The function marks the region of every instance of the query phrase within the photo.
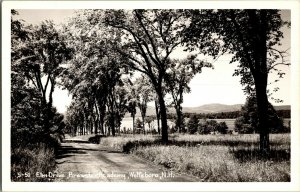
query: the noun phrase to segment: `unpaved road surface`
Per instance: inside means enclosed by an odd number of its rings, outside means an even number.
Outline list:
[[[123,153],[101,145],[88,143],[87,141],[66,139],[59,151],[56,162],[58,166],[55,181],[58,182],[62,181],[71,182],[145,182],[188,182],[199,181],[197,178],[172,172],[169,170],[165,170],[133,155]]]

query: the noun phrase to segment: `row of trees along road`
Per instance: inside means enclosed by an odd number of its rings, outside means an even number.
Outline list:
[[[183,93],[190,91],[188,84],[195,74],[200,73],[203,67],[212,67],[211,62],[199,60],[199,55],[210,57],[212,61],[225,53],[233,54],[232,62],[239,61],[238,67],[233,75],[241,75],[241,84],[245,86],[244,91],[249,95],[256,95],[260,135],[260,147],[263,153],[267,153],[269,149],[269,130],[265,119],[268,103],[267,88],[269,71],[275,70],[281,78],[284,73],[276,68],[280,64],[289,65],[285,62],[283,52],[275,49],[280,44],[280,40],[283,36],[280,28],[287,23],[282,21],[278,10],[81,10],[67,23],[62,28],[62,33],[67,39],[61,40],[74,50],[73,58],[60,73],[60,84],[72,94],[73,100],[67,111],[66,117],[70,130],[80,130],[82,134],[88,130],[95,133],[110,134],[115,135],[120,129],[120,122],[128,110],[134,119],[137,105],[144,114],[148,103],[151,99],[156,104],[157,118],[161,120],[161,133],[163,142],[168,143],[166,94],[171,94],[177,115],[177,128],[181,131]],[[173,59],[172,54],[179,49],[192,53],[184,59]],[[54,83],[53,79],[55,70],[48,68],[51,73],[49,80]],[[138,85],[146,85],[151,89],[142,88]],[[137,78],[138,73],[142,78]],[[56,61],[55,66],[60,64]]]
[[[193,75],[203,67],[210,65],[205,62],[201,61],[195,56],[190,56],[187,61],[175,61],[170,58],[170,54],[183,43],[184,32],[186,19],[184,12],[177,10],[135,10],[131,11],[117,10],[89,10],[79,13],[74,19],[67,28],[72,29],[69,33],[74,38],[75,46],[80,53],[80,58],[76,57],[76,62],[64,72],[64,83],[66,88],[72,93],[74,97],[82,101],[80,94],[87,94],[91,97],[95,96],[103,98],[103,103],[97,107],[104,109],[105,103],[108,109],[107,118],[111,119],[108,127],[108,131],[115,135],[116,122],[119,126],[121,119],[114,118],[117,116],[124,116],[126,106],[123,111],[112,111],[116,108],[114,102],[122,101],[111,96],[117,86],[125,87],[125,82],[122,78],[125,74],[132,75],[133,71],[137,71],[143,74],[147,78],[144,82],[148,81],[155,92],[155,96],[159,110],[159,116],[161,120],[162,134],[162,141],[168,142],[166,103],[164,99],[168,87],[167,78],[170,83],[172,75],[168,75],[168,71],[174,63],[181,62],[187,64],[184,70],[189,71]],[[138,98],[144,101],[135,103],[141,110],[143,118],[145,113],[145,104],[148,100],[139,93]],[[100,76],[101,72],[108,73],[112,65],[116,69],[112,71],[116,76]],[[91,78],[91,82],[87,82],[87,78],[80,74],[87,72],[90,78],[92,71],[95,71],[95,76]],[[94,65],[96,63],[100,64],[104,69],[99,66],[84,71],[88,65]],[[80,91],[82,86],[89,90]],[[181,96],[185,88],[180,88]],[[131,107],[136,105],[132,99]],[[89,98],[92,104],[95,98]],[[91,116],[85,113],[85,119]],[[100,92],[98,94],[92,93],[88,91]],[[134,113],[135,109],[131,110],[134,118]],[[105,114],[104,112],[100,117],[104,118]],[[97,86],[93,91],[92,88],[96,84]],[[178,103],[182,104],[182,98]],[[73,110],[76,114],[79,110]],[[72,80],[81,78],[83,80]],[[80,60],[84,59],[84,64]],[[184,79],[184,84],[188,81]],[[180,85],[183,87],[188,85]],[[127,100],[130,98],[122,98]],[[88,114],[92,114],[91,110]]]
[[[22,20],[18,20],[13,17],[19,13],[12,9],[11,28],[11,118],[12,148],[20,146],[25,146],[29,143],[42,142],[49,142],[50,135],[61,132],[64,126],[63,119],[63,115],[57,113],[55,108],[52,107],[53,99],[52,95],[54,91],[57,79],[62,69],[60,66],[64,61],[71,59],[72,49],[67,48],[63,34],[57,30],[52,22],[47,21],[38,26],[26,26]]]

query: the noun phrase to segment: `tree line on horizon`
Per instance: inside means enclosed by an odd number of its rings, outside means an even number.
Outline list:
[[[199,118],[208,119],[235,119],[241,116],[241,111],[233,111],[231,112],[227,112],[209,113],[183,113],[183,117],[186,118],[190,118],[190,117],[195,115],[196,116]],[[291,118],[290,114],[290,110],[277,110],[276,112],[278,116],[282,118],[286,118],[290,119]],[[177,117],[173,114],[168,114],[168,119],[171,119]]]
[[[279,10],[191,10],[167,10],[163,9],[151,10],[103,10],[92,10],[80,10],[58,29],[51,21],[46,21],[37,26],[30,25],[26,26],[20,21],[12,20],[12,37],[16,42],[12,41],[12,109],[18,108],[17,112],[12,110],[12,123],[20,116],[23,118],[20,124],[15,126],[14,130],[19,130],[27,126],[29,130],[35,130],[38,124],[42,133],[46,135],[61,131],[63,126],[70,130],[83,133],[87,131],[114,136],[120,131],[121,122],[126,112],[130,113],[135,123],[136,107],[140,109],[144,129],[146,118],[147,102],[154,101],[159,132],[164,143],[168,143],[167,108],[170,104],[176,111],[176,128],[179,132],[183,132],[183,125],[184,115],[182,111],[183,94],[191,91],[189,83],[195,75],[201,73],[204,67],[213,69],[213,62],[224,54],[233,54],[231,63],[238,62],[234,75],[241,76],[241,83],[244,87],[244,91],[250,98],[255,96],[256,110],[258,118],[257,128],[260,134],[260,149],[267,154],[269,147],[268,103],[269,92],[267,91],[268,75],[271,71],[277,73],[279,79],[284,77],[284,72],[277,66],[290,64],[285,60],[285,51],[276,49],[283,37],[281,27],[290,24],[282,20]],[[73,98],[72,102],[68,108],[63,123],[61,117],[52,106],[53,101],[52,94],[57,85],[69,91]],[[174,59],[173,55],[178,48],[187,55],[181,59]],[[33,121],[28,124],[29,119],[37,119],[40,123]]]
[[[242,106],[240,111],[223,112],[215,113],[183,113],[183,126],[182,133],[186,133],[193,134],[197,133],[200,134],[230,134],[234,133],[247,134],[259,133],[258,126],[257,108],[255,104],[255,98],[248,98],[244,106]],[[269,103],[269,108],[268,121],[269,125],[270,133],[286,133],[291,131],[290,122],[290,110],[277,110]],[[157,127],[154,125],[155,115],[145,116],[145,121],[148,126],[146,130],[142,125],[142,121],[138,118],[136,119],[135,124],[136,127],[139,128],[135,133],[152,134],[157,134]],[[177,133],[178,131],[175,125],[176,119],[176,114],[172,113],[167,113],[168,125],[168,133]],[[121,133],[132,134],[133,130],[125,126],[121,128]],[[226,123],[228,119],[234,120],[234,126],[229,129]],[[284,119],[289,119],[288,122],[284,123]]]

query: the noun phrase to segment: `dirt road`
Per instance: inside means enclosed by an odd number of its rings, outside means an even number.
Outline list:
[[[188,182],[197,181],[197,178],[185,175],[181,175],[174,172],[163,170],[162,168],[152,165],[148,162],[132,155],[123,153],[101,145],[88,143],[87,141],[67,139],[62,145],[56,160],[58,168],[56,173],[56,182],[62,181],[87,182],[99,181],[116,182]]]

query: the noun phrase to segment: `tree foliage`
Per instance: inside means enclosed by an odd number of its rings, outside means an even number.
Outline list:
[[[216,128],[216,131],[222,134],[224,134],[228,133],[228,127],[225,121],[221,121],[223,122],[219,122]]]
[[[197,132],[199,124],[199,120],[196,116],[192,116],[187,123],[187,125],[188,133],[193,134]]]
[[[115,135],[115,128],[119,128],[121,120],[127,107],[125,104],[128,100],[126,91],[121,77],[128,72],[128,68],[124,65],[127,63],[126,59],[113,49],[114,44],[120,41],[120,34],[111,30],[107,31],[101,30],[101,18],[104,12],[100,10],[82,10],[77,12],[76,16],[69,21],[65,27],[65,34],[69,36],[70,40],[70,44],[75,50],[76,54],[74,58],[61,74],[63,87],[67,89],[77,101],[81,100],[82,105],[81,109],[84,115],[84,120],[87,129],[91,132]],[[89,122],[94,122],[93,124]]]
[[[170,55],[174,50],[177,47],[182,43],[182,33],[185,28],[185,21],[182,13],[177,10],[153,10],[150,9],[146,10],[107,10],[105,14],[105,22],[107,26],[117,29],[123,34],[123,40],[121,45],[114,47],[120,54],[129,59],[128,63],[129,67],[146,75],[150,80],[157,95],[159,103],[162,126],[162,140],[167,143],[168,139],[166,109],[166,107],[164,98],[163,83],[166,77],[166,72],[170,65]]]
[[[191,80],[197,73],[201,73],[203,67],[211,67],[213,66],[209,63],[204,61],[200,61],[197,57],[197,55],[189,55],[186,59],[180,60],[172,60],[171,63],[170,67],[167,71],[166,82],[168,92],[170,92],[173,100],[173,104],[176,111],[177,116],[176,125],[176,129],[180,132],[182,131],[183,127],[183,121],[182,106],[181,106],[183,102],[183,93],[188,93],[191,91],[189,86],[188,85]]]
[[[260,143],[260,148],[263,153],[267,154],[269,150],[269,131],[266,117],[268,105],[267,89],[268,81],[268,75],[271,70],[276,70],[280,78],[284,73],[277,68],[278,65],[290,65],[284,59],[283,52],[274,47],[280,45],[280,39],[284,36],[280,29],[286,23],[281,18],[279,10],[257,10],[253,9],[239,10],[229,9],[231,10],[191,10],[190,13],[192,19],[190,27],[186,31],[186,42],[190,45],[200,47],[206,47],[208,44],[207,52],[214,55],[218,55],[218,53],[224,53],[228,52],[234,54],[231,62],[239,61],[238,67],[235,71],[234,75],[241,75],[241,84],[245,86],[244,91],[251,95],[255,94],[257,101],[257,108],[259,119]],[[204,42],[198,40],[205,38],[210,41]]]
[[[147,104],[153,99],[151,94],[153,89],[151,84],[147,78],[143,74],[141,77],[136,79],[136,89],[138,90],[137,97],[137,106],[139,107],[142,119],[142,126],[144,133],[146,133],[145,126],[145,120],[147,109]]]
[[[242,106],[241,111],[241,116],[235,120],[235,131],[239,132],[240,133],[257,133],[259,132],[257,108],[256,99],[255,97],[248,97],[248,98],[244,106]],[[269,103],[268,108],[267,120],[269,129],[270,129],[270,133],[280,133],[285,132],[288,130],[284,127],[282,118],[277,115],[277,113],[272,105],[272,104]]]
[[[50,136],[56,134],[61,134],[64,127],[63,119],[63,115],[59,114],[52,105],[53,100],[52,96],[55,86],[57,77],[61,70],[60,65],[71,57],[73,51],[67,47],[64,38],[55,27],[53,23],[49,21],[43,22],[39,25],[34,26],[30,25],[26,25],[23,21],[14,19],[14,15],[18,12],[12,9],[11,30],[11,88],[11,119],[12,147],[27,145],[28,143],[43,142],[50,142]]]

